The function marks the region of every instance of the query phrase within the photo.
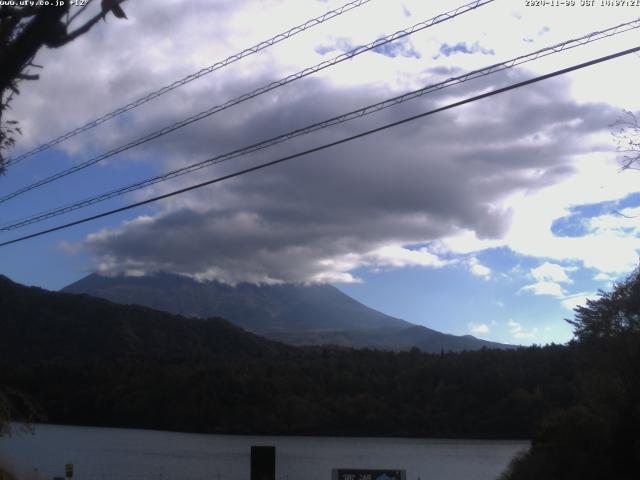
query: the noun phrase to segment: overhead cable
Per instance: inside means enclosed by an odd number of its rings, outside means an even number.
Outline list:
[[[61,225],[43,230],[11,240],[0,243],[0,247],[9,245],[92,221],[178,195],[249,173],[256,171],[314,153],[361,138],[447,110],[532,84],[551,78],[640,51],[640,46],[622,51],[536,77],[459,101],[391,123],[342,139],[264,163],[207,181],[131,204]]]
[[[0,231],[9,231],[36,223],[64,214],[162,182],[246,155],[316,131],[353,120],[425,95],[429,93],[492,74],[550,55],[629,31],[640,27],[640,19],[624,23],[604,30],[592,32],[581,37],[569,40],[477,70],[469,72],[423,88],[394,97],[311,125],[226,153],[159,175],[143,180],[69,204],[2,225]]]

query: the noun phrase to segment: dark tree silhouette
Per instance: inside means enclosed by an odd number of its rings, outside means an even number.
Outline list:
[[[4,118],[14,97],[20,93],[19,84],[24,81],[36,80],[40,77],[35,71],[43,67],[33,63],[33,58],[42,47],[57,48],[64,46],[89,31],[110,12],[118,18],[127,18],[120,5],[125,0],[102,0],[100,12],[77,27],[72,26],[82,9],[71,15],[68,0],[63,4],[35,6],[10,6],[4,5],[0,6],[0,173],[4,172],[6,151],[15,145],[16,135],[22,133],[16,121]],[[92,1],[88,0],[84,8]]]
[[[575,310],[575,316],[573,320],[567,320],[574,328],[574,333],[578,339],[583,340],[594,338],[609,338],[624,334],[640,334],[640,270],[635,270],[625,281],[614,284],[612,292],[599,291],[599,298],[587,301],[585,306],[578,306]]]

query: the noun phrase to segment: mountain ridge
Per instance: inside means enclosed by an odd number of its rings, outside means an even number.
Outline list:
[[[176,314],[205,318],[211,316],[221,317],[242,328],[270,339],[298,346],[331,344],[348,347],[405,350],[415,347],[427,352],[474,350],[482,348],[514,348],[514,346],[478,339],[470,335],[458,336],[444,333],[390,316],[366,306],[329,284],[299,284],[263,285],[241,284],[233,286],[213,281],[199,282],[188,277],[164,272],[160,272],[149,276],[104,276],[93,273],[65,287],[62,291],[70,293],[84,293],[124,304],[139,304]]]

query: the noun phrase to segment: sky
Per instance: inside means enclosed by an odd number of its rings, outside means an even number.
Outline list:
[[[445,332],[517,344],[563,343],[571,339],[572,309],[636,268],[640,246],[640,179],[636,170],[621,171],[613,125],[629,112],[640,113],[637,75],[640,59],[637,53],[452,109],[283,163],[148,205],[0,249],[0,273],[22,283],[56,290],[90,273],[141,275],[163,270],[228,283],[330,283],[373,309]],[[0,204],[2,224],[225,153],[459,75],[638,18],[640,7],[591,5],[527,6],[525,0],[499,0],[291,83]],[[8,117],[18,120],[24,132],[11,156],[16,156],[82,124],[342,4],[347,1],[291,0],[161,0],[150,2],[131,0],[123,4],[129,20],[108,17],[89,33],[64,48],[40,51],[34,62],[43,66],[40,80],[24,83]],[[371,0],[367,4],[192,82],[104,124],[10,167],[0,181],[0,194],[7,194],[170,124],[465,4],[461,1]],[[638,45],[639,31],[634,30],[422,96],[396,106],[29,227],[0,233],[1,242],[158,195],[334,141],[479,94]],[[96,2],[83,15],[95,14]]]

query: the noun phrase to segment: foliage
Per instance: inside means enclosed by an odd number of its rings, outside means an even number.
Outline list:
[[[575,310],[575,318],[567,321],[574,326],[574,333],[579,340],[586,340],[597,338],[609,338],[627,333],[632,334],[640,334],[640,271],[634,271],[625,281],[614,284],[612,292],[599,291],[599,298],[592,300],[587,300],[586,306],[578,306]]]

